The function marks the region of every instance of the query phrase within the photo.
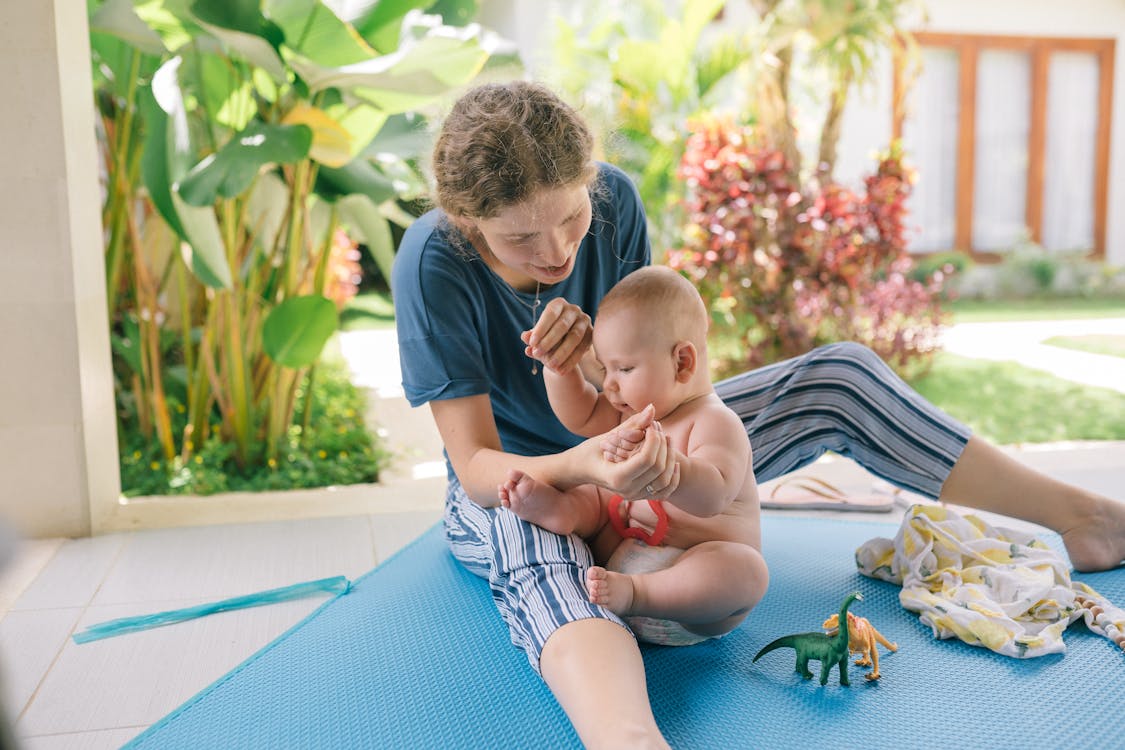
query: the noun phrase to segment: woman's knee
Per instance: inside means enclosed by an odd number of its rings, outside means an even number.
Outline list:
[[[812,363],[846,361],[853,366],[872,371],[882,371],[887,369],[886,365],[876,352],[867,346],[853,341],[842,341],[821,346],[813,350],[807,355]]]

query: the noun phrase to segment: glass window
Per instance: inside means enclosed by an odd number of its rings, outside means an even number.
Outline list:
[[[911,252],[926,252],[950,250],[954,244],[959,102],[959,58],[956,50],[943,48],[923,48],[923,68],[910,96],[911,109],[904,123],[902,136],[907,158],[917,170],[918,178],[909,202],[909,224],[916,228],[910,247]]]
[[[1050,57],[1048,77],[1046,149],[1044,170],[1043,209],[1041,243],[1047,250],[1090,250],[1094,245],[1093,213],[1095,182],[1095,154],[1098,118],[1099,65],[1095,54],[1081,52],[1055,52]]]
[[[1030,88],[1031,66],[1029,54],[1019,51],[981,50],[977,62],[974,153],[972,247],[979,251],[1008,251],[1027,233],[1026,210],[1027,206],[1028,142],[1030,123]]]

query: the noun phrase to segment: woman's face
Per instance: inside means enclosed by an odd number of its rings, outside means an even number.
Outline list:
[[[513,287],[531,291],[539,284],[552,285],[565,279],[572,273],[579,244],[591,226],[592,210],[588,189],[584,182],[569,186],[543,189],[525,201],[505,208],[492,218],[471,220],[487,244],[487,248],[478,248],[492,268]]]

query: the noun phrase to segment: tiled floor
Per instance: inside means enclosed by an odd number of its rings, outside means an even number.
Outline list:
[[[329,576],[359,577],[438,521],[434,497],[418,503],[427,510],[346,517],[128,532],[89,539],[23,542],[0,578],[0,703],[25,750],[99,750],[117,748],[290,628],[325,601],[322,597],[218,614],[170,626],[79,645],[70,636],[89,625],[111,619],[172,609]],[[1012,450],[1018,458],[1047,473],[1115,497],[1125,497],[1125,443],[1096,443]],[[384,393],[375,381],[363,383],[387,401],[379,406],[395,445],[407,445],[414,476],[441,455],[427,412],[407,409],[392,387]],[[825,459],[806,470],[855,493],[870,490],[872,479],[850,461]],[[892,522],[902,516],[900,511],[871,517]],[[387,365],[388,379],[398,367]]]
[[[320,597],[209,616],[171,626],[78,645],[69,636],[89,625],[112,619],[179,608],[304,581],[340,575],[357,578],[438,521],[435,511],[136,532],[64,542],[0,623],[0,658],[4,667],[3,705],[25,749],[36,750],[71,748],[116,748],[294,625],[326,600]]]

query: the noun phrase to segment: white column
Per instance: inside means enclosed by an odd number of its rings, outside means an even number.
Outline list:
[[[83,0],[7,2],[0,18],[0,160],[0,394],[0,521],[31,537],[90,535],[92,507],[115,505],[120,492],[107,318],[86,10]]]

